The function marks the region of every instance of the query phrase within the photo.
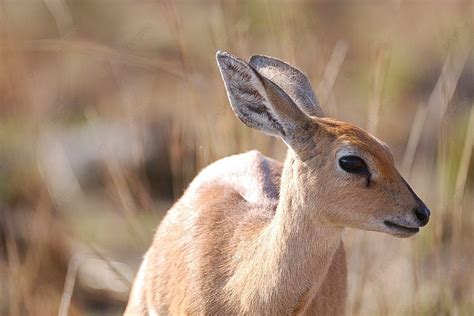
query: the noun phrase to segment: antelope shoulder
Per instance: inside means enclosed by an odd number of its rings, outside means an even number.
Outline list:
[[[233,304],[226,304],[227,294],[221,290],[232,275],[239,260],[235,255],[241,248],[252,247],[245,242],[262,230],[273,218],[278,202],[282,164],[261,154],[258,150],[231,156],[219,160],[204,168],[191,183],[183,195],[168,212],[159,227],[148,255],[148,261],[154,263],[154,267],[148,267],[147,278],[154,281],[148,291],[150,305],[161,306],[163,312],[173,310],[179,313],[198,313],[239,312],[228,308]],[[185,305],[187,310],[181,310]]]

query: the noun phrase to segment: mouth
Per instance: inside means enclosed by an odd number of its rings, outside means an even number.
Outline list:
[[[418,228],[404,226],[394,223],[390,221],[384,221],[383,223],[388,227],[393,230],[396,230],[397,232],[407,234],[407,233],[411,235],[414,234],[418,233],[420,229]]]

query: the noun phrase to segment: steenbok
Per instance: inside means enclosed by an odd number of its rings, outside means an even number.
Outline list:
[[[183,195],[169,211],[157,230],[153,243],[144,258],[133,286],[126,314],[203,314],[226,315],[236,314],[259,315],[314,314],[323,315],[342,315],[345,309],[347,276],[345,254],[341,237],[345,227],[382,232],[399,237],[410,237],[429,221],[430,211],[396,170],[391,152],[385,144],[356,126],[329,118],[325,118],[306,76],[300,71],[277,59],[263,56],[253,56],[248,63],[224,52],[217,52],[217,61],[232,108],[238,118],[248,126],[281,138],[289,148],[284,165],[255,151],[224,158],[205,168],[191,183]]]

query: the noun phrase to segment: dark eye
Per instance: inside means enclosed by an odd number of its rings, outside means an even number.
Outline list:
[[[339,166],[345,171],[351,173],[368,173],[368,171],[366,163],[360,157],[351,155],[352,156],[344,156],[339,159]]]

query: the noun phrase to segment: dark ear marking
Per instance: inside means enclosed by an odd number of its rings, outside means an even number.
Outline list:
[[[256,114],[257,115],[265,116],[267,120],[271,121],[273,125],[283,137],[287,135],[286,134],[281,124],[269,113],[267,108],[265,107],[249,107],[249,111]],[[243,111],[242,116],[246,118],[245,119],[241,118],[242,122],[243,122],[247,125],[249,125],[250,121],[252,118],[252,114],[244,112]]]
[[[269,107],[266,105],[265,98],[259,91],[253,88],[246,85],[242,85],[237,88],[240,89],[241,94],[240,96],[236,95],[235,97],[237,101],[247,109],[247,111],[241,111],[240,114],[241,116],[238,115],[239,119],[248,126],[250,126],[253,124],[253,120],[256,116],[260,116],[271,122],[272,124],[278,131],[282,136],[286,135],[286,134],[282,126],[278,121],[272,114]],[[250,80],[249,75],[245,74],[241,77],[244,79]],[[258,74],[255,75],[259,76]]]

